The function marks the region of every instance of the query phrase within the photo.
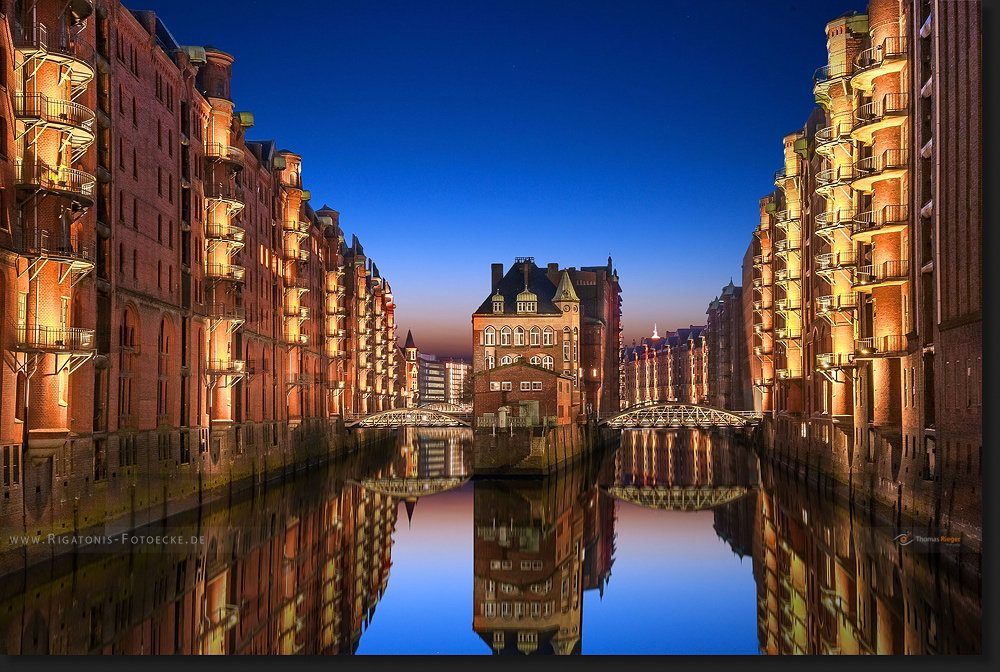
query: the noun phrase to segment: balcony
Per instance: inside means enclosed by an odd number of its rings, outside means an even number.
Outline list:
[[[771,387],[774,383],[774,379],[770,377],[755,377],[753,380],[753,385],[756,387]]]
[[[93,243],[82,243],[76,235],[65,235],[50,232],[42,228],[29,226],[24,229],[15,229],[13,233],[14,251],[24,257],[39,260],[49,260],[70,265],[73,272],[86,273],[95,267],[95,249]]]
[[[815,180],[816,184],[816,192],[826,197],[830,196],[831,192],[838,188],[848,189],[854,178],[854,171],[852,163],[819,171],[816,174]]]
[[[308,236],[310,229],[310,223],[306,221],[288,220],[284,220],[282,226],[283,232],[294,234],[298,236]]]
[[[865,104],[856,110],[852,134],[854,140],[868,144],[872,143],[874,133],[880,130],[900,125],[904,123],[908,114],[909,104],[909,94],[904,92],[887,93],[882,99]]]
[[[755,345],[753,349],[755,356],[761,357],[768,356],[772,354],[772,347],[769,345]]]
[[[909,154],[907,149],[899,148],[885,150],[880,154],[860,160],[854,164],[855,178],[851,185],[854,190],[868,193],[872,191],[874,183],[882,180],[901,179],[907,174]]]
[[[854,215],[851,238],[856,241],[871,243],[873,234],[899,232],[904,230],[909,222],[909,207],[906,203],[899,205],[888,205],[876,211],[867,211]]]
[[[838,82],[844,82],[852,73],[848,64],[841,65],[826,65],[819,68],[814,72],[813,79],[813,90],[816,103],[828,109],[831,97],[830,90],[832,85]]]
[[[228,183],[204,183],[204,195],[207,200],[224,203],[229,207],[233,209],[241,209],[245,203],[244,193],[241,187]]]
[[[790,172],[786,166],[774,172],[774,184],[778,187],[783,189],[786,183],[786,180],[799,177],[799,173],[796,166]]]
[[[801,329],[793,328],[783,327],[775,330],[776,339],[780,341],[784,341],[797,340],[801,339],[802,334]]]
[[[14,47],[24,55],[26,60],[55,63],[65,68],[64,72],[70,83],[71,89],[74,94],[80,93],[95,76],[95,57],[93,49],[88,43],[80,41],[69,42],[63,37],[55,35],[49,36],[46,26],[41,23],[25,27],[25,36],[14,36]]]
[[[907,337],[902,335],[885,335],[881,336],[869,337],[855,340],[855,349],[854,358],[859,359],[867,359],[887,357],[899,357],[907,354]]]
[[[232,245],[243,246],[245,238],[245,231],[241,226],[230,224],[209,224],[206,228],[206,238],[210,240],[221,241]]]
[[[295,318],[302,320],[308,319],[309,315],[309,308],[304,306],[297,306],[293,307],[286,307],[284,312],[286,317]]]
[[[798,251],[801,247],[801,239],[796,237],[785,238],[776,242],[775,245],[775,256],[782,257],[786,257],[791,252]]]
[[[844,368],[855,368],[854,353],[824,353],[816,355],[816,371],[843,369]]]
[[[73,198],[84,203],[88,206],[93,203],[96,180],[94,176],[82,171],[63,166],[51,167],[39,161],[26,162],[18,158],[15,162],[15,184],[19,187],[31,190],[37,190],[48,191]]]
[[[817,254],[814,258],[817,274],[828,274],[840,270],[848,270],[852,268],[856,265],[855,257],[853,252],[837,252],[833,253],[827,253]]]
[[[816,310],[817,314],[822,315],[856,310],[857,306],[857,300],[854,294],[839,294],[837,295],[828,295],[820,296],[815,299]]]
[[[346,330],[338,328],[327,328],[327,335],[332,338],[342,339],[346,337]]]
[[[854,288],[860,292],[869,292],[873,289],[879,287],[904,284],[909,278],[909,264],[907,259],[885,261],[878,265],[867,265],[858,267],[854,280]]]
[[[284,341],[297,345],[308,345],[308,334],[304,333],[290,331],[286,331],[284,335]]]
[[[801,210],[786,210],[775,212],[776,227],[784,229],[791,223],[800,221],[801,215]]]
[[[222,304],[210,304],[208,307],[208,314],[211,319],[218,321],[241,322],[245,321],[246,315],[246,311],[244,306],[237,306]]]
[[[13,100],[14,117],[24,121],[53,126],[69,134],[69,140],[72,145],[78,147],[87,147],[95,141],[94,131],[95,113],[89,108],[79,103],[68,100],[54,99],[39,93],[15,93]]]
[[[759,323],[755,323],[753,326],[753,331],[758,334],[762,333],[771,332],[773,327],[769,324]]]
[[[787,380],[798,379],[802,377],[802,373],[800,369],[790,368],[780,368],[775,370],[776,377],[780,380]]]
[[[753,300],[753,311],[761,311],[768,310],[772,308],[772,304],[770,301],[758,300]]]
[[[219,376],[240,376],[244,375],[246,363],[242,360],[222,359],[216,360],[209,360],[206,369],[207,375],[216,377]]]
[[[775,301],[776,311],[779,313],[786,313],[790,311],[796,311],[801,309],[801,298],[782,298]]]
[[[286,261],[302,263],[308,262],[310,255],[310,250],[303,248],[293,249],[295,248],[284,248],[284,256]]]
[[[853,225],[854,213],[854,209],[841,209],[823,212],[816,214],[814,219],[815,225],[814,232],[818,235],[825,237],[832,236],[838,229],[846,229],[848,233]]]
[[[308,278],[300,277],[295,277],[293,278],[285,278],[284,282],[287,289],[299,291],[308,291],[309,287]]]
[[[239,265],[227,264],[207,264],[205,270],[205,276],[217,280],[229,281],[236,283],[243,283],[245,280],[245,268]]]
[[[16,350],[21,351],[67,353],[89,351],[93,349],[94,337],[94,330],[68,327],[52,327],[36,325],[37,326],[16,326],[17,339]]]
[[[851,87],[869,92],[873,89],[873,79],[884,74],[901,71],[906,64],[908,43],[906,36],[886,37],[881,44],[860,52],[854,59],[853,75],[851,79]]]
[[[782,285],[786,285],[791,282],[797,282],[801,277],[801,272],[799,269],[791,268],[786,268],[780,269],[775,273],[775,284]]]
[[[770,264],[771,260],[770,256],[766,256],[761,254],[762,255],[754,255],[753,262],[755,266],[760,266],[766,264]]]
[[[234,170],[238,171],[243,169],[244,163],[244,152],[239,148],[220,143],[207,143],[204,148],[206,158],[212,160],[225,162]]]
[[[287,376],[287,384],[290,386],[301,386],[310,385],[312,382],[312,378],[309,374],[303,373],[289,373]]]
[[[830,126],[818,130],[815,134],[816,152],[828,158],[830,158],[837,147],[844,147],[846,152],[850,155],[851,132],[854,126],[849,123],[837,123]]]

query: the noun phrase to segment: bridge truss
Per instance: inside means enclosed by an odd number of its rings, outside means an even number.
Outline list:
[[[741,499],[755,490],[753,486],[612,486],[604,489],[606,493],[617,499],[635,504],[647,508],[661,510],[694,511],[710,509]]]
[[[424,408],[411,408],[409,409],[392,409],[365,416],[360,416],[352,419],[345,423],[345,427],[384,428],[417,427],[471,427],[470,420],[455,414]]]
[[[716,409],[711,407],[681,404],[659,404],[630,408],[600,421],[598,425],[621,429],[660,428],[683,428],[743,427],[757,425],[763,414],[753,411],[731,411]]]
[[[470,477],[437,478],[370,478],[362,479],[358,484],[365,489],[395,498],[405,499],[437,494],[458,488],[467,483]]]

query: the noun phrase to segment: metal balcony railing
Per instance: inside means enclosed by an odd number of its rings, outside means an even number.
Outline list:
[[[816,355],[816,364],[817,370],[824,370],[844,368],[849,368],[854,366],[854,357],[853,353],[822,353]]]
[[[83,130],[92,135],[95,118],[95,114],[93,110],[79,103],[70,100],[54,99],[39,93],[15,93],[13,100],[14,116],[20,118],[37,119],[52,123],[66,125]]]
[[[855,214],[853,221],[852,234],[856,235],[868,232],[873,232],[886,227],[898,225],[905,225],[909,219],[909,204],[899,204],[897,205],[888,205],[876,211],[867,211]]]
[[[817,271],[821,273],[835,270],[854,267],[855,263],[855,257],[853,252],[838,252],[834,253],[825,253],[817,254],[814,259],[816,265]]]
[[[753,385],[756,387],[769,387],[773,385],[774,381],[773,377],[755,377],[753,380]]]
[[[815,232],[822,233],[844,227],[851,228],[853,221],[854,213],[854,209],[841,209],[822,212],[815,215]]]
[[[29,55],[41,51],[55,58],[68,58],[88,66],[91,73],[89,77],[93,77],[95,54],[93,47],[86,42],[80,41],[69,42],[64,36],[50,36],[44,23],[36,23],[35,25],[26,27],[23,35],[13,35],[13,43],[15,48]]]
[[[801,307],[801,298],[783,298],[775,301],[775,307],[778,312],[785,312],[793,310],[799,310]]]
[[[848,310],[853,310],[857,308],[857,300],[854,294],[841,294],[837,295],[828,295],[820,296],[815,299],[817,312],[822,313],[827,313]]]
[[[855,340],[855,358],[868,358],[901,356],[906,354],[908,346],[906,336],[900,335],[884,335],[864,338]]]
[[[228,183],[205,183],[204,188],[204,194],[206,199],[215,200],[220,200],[240,204],[245,204],[245,196],[242,188],[236,185]]]
[[[30,226],[23,229],[15,229],[13,233],[14,250],[19,254],[28,257],[51,257],[91,265],[95,264],[95,249],[93,243],[82,243],[77,234],[67,235],[51,232],[39,227]]]
[[[308,262],[310,255],[310,250],[303,248],[284,248],[284,256],[287,261],[304,262]]]
[[[830,126],[817,130],[814,137],[817,147],[817,152],[822,147],[850,141],[850,134],[852,129],[852,125],[848,123],[837,123]]]
[[[801,278],[801,270],[793,268],[784,268],[776,271],[775,276],[775,281],[778,283],[783,283],[797,280]]]
[[[778,379],[783,380],[796,379],[801,378],[802,374],[800,369],[790,368],[780,368],[775,370],[775,373]]]
[[[300,289],[308,289],[309,285],[308,278],[298,277],[293,278],[286,278],[284,281],[287,288]]]
[[[756,311],[768,310],[772,307],[772,303],[768,301],[758,300],[753,300],[753,309]]]
[[[855,113],[854,129],[856,130],[865,126],[878,123],[887,117],[904,115],[908,113],[909,99],[909,94],[905,92],[887,93],[882,99],[868,103],[859,107]]]
[[[801,238],[785,238],[775,242],[775,254],[783,254],[794,251],[799,250],[801,246]]]
[[[92,175],[83,171],[62,166],[49,166],[39,161],[28,162],[18,159],[15,163],[15,179],[17,184],[43,189],[64,192],[83,197],[89,201],[93,200],[96,178]]]
[[[908,45],[906,36],[899,36],[895,37],[887,37],[878,45],[858,53],[854,60],[853,74],[858,74],[881,67],[888,60],[906,59]]]
[[[754,255],[753,259],[754,265],[762,265],[771,263],[771,258],[769,256],[761,255]]]
[[[909,264],[907,259],[886,261],[876,265],[867,265],[858,267],[854,280],[854,285],[874,285],[886,282],[896,282],[906,280],[909,275]]]
[[[800,176],[796,165],[792,170],[788,170],[787,166],[774,172],[774,181],[777,187],[787,179],[794,178]]]
[[[217,359],[215,360],[209,360],[206,371],[209,376],[238,375],[245,373],[245,361],[241,360],[225,359]]]
[[[779,340],[795,340],[800,339],[802,334],[801,329],[783,327],[775,330],[776,338]]]
[[[830,188],[840,186],[847,186],[854,178],[854,172],[853,165],[845,165],[822,170],[816,173],[815,179],[817,188]]]
[[[207,264],[205,271],[206,276],[212,278],[237,282],[244,282],[245,278],[245,268],[241,266],[232,264]]]
[[[20,326],[16,328],[18,349],[25,350],[62,351],[79,351],[92,349],[94,340],[94,330],[69,327],[52,327],[39,325],[31,326]]]
[[[308,385],[312,383],[312,378],[309,374],[303,373],[289,373],[287,377],[287,381],[289,385]]]
[[[286,332],[284,334],[284,340],[287,342],[302,345],[308,345],[308,334],[299,332]]]
[[[245,321],[246,311],[244,306],[234,306],[223,304],[210,304],[208,308],[208,313],[211,318],[216,320],[237,321]]]
[[[816,69],[813,76],[814,89],[818,86],[826,85],[836,80],[849,77],[851,73],[851,68],[846,64],[841,65],[826,65]]]
[[[223,160],[242,168],[244,161],[244,152],[239,148],[220,143],[207,143],[204,147],[205,156],[211,159],[219,160]]]
[[[909,151],[905,148],[897,148],[893,149],[887,149],[877,155],[860,160],[854,163],[855,182],[866,178],[879,175],[887,171],[904,169],[908,167]]]
[[[310,225],[309,221],[288,220],[284,220],[282,226],[283,230],[286,232],[306,235],[309,233]]]
[[[780,225],[799,220],[801,217],[801,210],[790,210],[786,209],[775,213],[775,220]]]
[[[754,355],[760,356],[764,356],[769,355],[773,352],[771,346],[765,345],[758,345],[753,347]]]
[[[206,228],[206,238],[211,239],[237,243],[243,243],[245,239],[245,230],[240,226],[232,224],[209,224]]]

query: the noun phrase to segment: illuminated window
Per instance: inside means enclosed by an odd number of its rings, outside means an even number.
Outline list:
[[[536,327],[532,327],[529,333],[529,345],[536,347],[540,345],[541,331]]]
[[[550,327],[546,327],[543,332],[543,346],[552,346],[554,343],[554,330]]]
[[[501,330],[500,335],[500,346],[511,346],[511,330],[508,326],[504,326]]]
[[[484,344],[488,346],[495,345],[495,330],[492,326],[485,328],[484,335]]]
[[[493,391],[499,391],[500,389],[500,383],[497,381],[491,381],[490,384],[490,390]]]
[[[524,329],[519,326],[514,329],[514,346],[522,346],[525,344],[524,340],[525,334]]]

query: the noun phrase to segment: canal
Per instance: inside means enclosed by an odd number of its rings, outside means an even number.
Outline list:
[[[829,491],[806,483],[796,470],[760,458],[740,436],[689,429],[624,431],[590,455],[543,478],[471,478],[475,442],[471,430],[407,428],[328,463],[289,473],[154,525],[101,535],[4,539],[5,574],[0,581],[0,654],[112,654],[604,654],[981,653],[981,573],[956,570],[941,548],[949,542],[899,538],[896,528],[863,517]],[[15,565],[33,547],[31,566]]]

